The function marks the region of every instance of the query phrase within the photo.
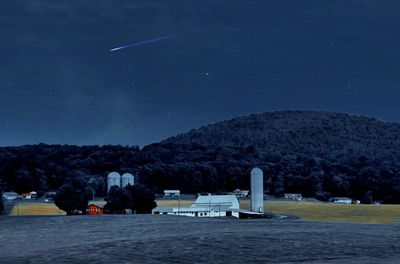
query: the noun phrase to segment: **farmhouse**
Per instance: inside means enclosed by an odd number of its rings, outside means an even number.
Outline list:
[[[233,212],[234,209],[239,209],[239,201],[235,195],[205,195],[203,196],[199,196],[191,206],[187,206],[181,207],[182,206],[172,207],[157,207],[152,210],[152,214],[158,214],[179,215],[195,217],[219,217],[230,216],[239,217],[239,214],[237,212]]]

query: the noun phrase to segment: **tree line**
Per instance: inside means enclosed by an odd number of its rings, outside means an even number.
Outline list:
[[[107,201],[104,207],[104,213],[111,214],[124,214],[126,209],[130,209],[134,213],[142,214],[147,213],[151,213],[151,210],[156,206],[154,194],[149,189],[142,185],[138,184],[133,186],[129,185],[123,188],[116,186],[112,186],[105,200]],[[71,178],[58,189],[54,198],[55,205],[62,210],[66,212],[67,215],[80,214],[86,214],[86,210],[88,206],[88,202],[92,197],[92,191],[84,180],[84,179],[76,177],[77,178]]]
[[[106,176],[110,171],[129,172],[135,175],[136,181],[153,191],[161,194],[164,189],[179,189],[184,193],[196,194],[201,192],[222,193],[230,192],[236,188],[249,189],[249,172],[256,165],[264,171],[264,184],[266,192],[271,195],[280,196],[287,192],[300,193],[307,197],[313,197],[324,200],[337,196],[345,196],[365,201],[380,200],[389,203],[399,203],[400,191],[400,163],[393,159],[389,160],[375,156],[357,155],[359,154],[317,156],[305,153],[269,151],[261,150],[253,146],[241,147],[206,146],[195,144],[190,145],[166,143],[150,145],[144,148],[116,146],[82,146],[40,145],[0,148],[0,177],[5,181],[5,191],[29,192],[33,190],[43,194],[48,191],[55,191],[65,184],[71,184],[76,179],[84,183],[89,195],[106,196]]]

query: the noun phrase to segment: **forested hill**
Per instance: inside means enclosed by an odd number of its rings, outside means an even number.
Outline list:
[[[374,119],[334,113],[310,111],[282,111],[241,117],[200,128],[143,148],[115,146],[91,146],[37,145],[0,148],[0,180],[6,191],[28,192],[33,190],[43,192],[56,190],[64,183],[78,177],[100,196],[106,195],[106,176],[110,171],[129,172],[136,176],[135,181],[146,185],[159,194],[165,189],[179,189],[184,193],[212,192],[217,193],[230,192],[236,188],[249,189],[249,172],[256,165],[264,171],[264,184],[266,193],[279,196],[286,192],[301,193],[305,196],[325,200],[333,196],[346,196],[371,202],[371,197],[389,203],[400,203],[400,125],[396,123],[386,123]]]
[[[275,152],[283,154],[290,153],[304,154],[316,157],[324,157],[364,155],[371,157],[378,157],[388,159],[400,159],[400,123],[392,123],[384,122],[371,118],[338,113],[317,111],[277,111],[240,117],[195,129],[165,140],[160,143],[187,144],[198,144],[206,146],[242,147],[254,146],[261,152],[273,153]]]

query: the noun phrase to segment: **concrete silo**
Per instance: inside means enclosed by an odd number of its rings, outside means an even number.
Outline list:
[[[124,173],[121,177],[121,187],[123,188],[127,186],[129,184],[133,186],[134,184],[134,176],[132,174],[128,173]]]
[[[110,190],[111,186],[116,186],[121,187],[121,177],[119,173],[115,172],[112,172],[108,174],[107,179],[107,193]]]
[[[254,212],[263,213],[264,211],[263,187],[263,172],[261,169],[257,168],[253,168],[251,171],[251,210]]]

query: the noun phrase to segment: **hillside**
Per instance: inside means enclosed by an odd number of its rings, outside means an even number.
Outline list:
[[[148,186],[156,193],[161,193],[166,189],[179,189],[184,193],[214,192],[219,193],[230,192],[236,188],[249,189],[249,172],[256,165],[264,171],[264,181],[265,191],[269,194],[279,196],[286,192],[300,193],[306,196],[326,200],[333,196],[347,196],[367,202],[374,200],[381,200],[386,203],[400,203],[400,125],[396,123],[386,123],[374,119],[335,113],[310,111],[281,111],[236,118],[200,128],[143,148],[116,146],[92,146],[38,145],[0,148],[0,181],[6,190],[24,192],[35,190],[41,193],[58,188],[64,183],[78,177],[100,196],[106,195],[106,174],[112,171],[129,172],[136,175],[135,181]]]
[[[240,117],[210,125],[204,126],[162,141],[161,143],[186,144],[186,145],[197,144],[208,146],[241,147],[255,146],[260,152],[300,153],[320,157],[328,156],[361,155],[386,158],[391,160],[400,157],[400,123],[389,123],[370,118],[338,113],[315,111],[277,111]]]

